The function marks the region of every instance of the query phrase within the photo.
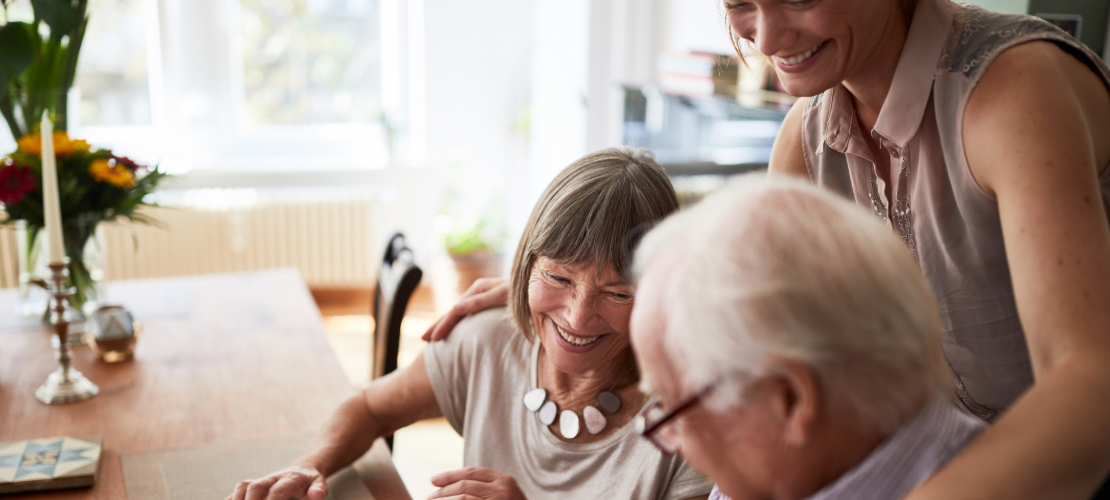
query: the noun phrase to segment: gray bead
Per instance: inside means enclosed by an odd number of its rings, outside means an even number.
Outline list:
[[[616,413],[621,407],[621,400],[617,395],[609,391],[603,391],[599,393],[597,398],[600,406],[606,412],[610,414]]]

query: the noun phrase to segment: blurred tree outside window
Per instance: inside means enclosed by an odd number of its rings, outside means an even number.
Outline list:
[[[376,122],[381,119],[381,75],[378,6],[376,0],[240,0],[240,31],[242,51],[242,110],[247,126],[352,123]]]
[[[397,89],[403,89],[408,77],[400,65],[404,25],[394,4],[388,21],[383,21],[382,0],[88,0],[89,23],[84,38],[69,103],[70,130],[100,147],[108,147],[149,163],[159,163],[175,173],[209,169],[247,172],[349,170],[385,167],[391,158],[393,145],[404,138],[407,94],[396,93],[383,105],[383,77]],[[4,22],[33,20],[32,0],[5,0]],[[383,73],[383,46],[389,46],[394,60],[387,78]],[[0,136],[0,151],[15,147],[14,139]],[[383,43],[383,24],[400,27]]]
[[[144,0],[89,0],[89,10],[92,18],[85,35],[82,53],[78,61],[75,86],[80,92],[79,122],[81,126],[139,126],[152,124],[151,101],[147,60],[148,43]]]

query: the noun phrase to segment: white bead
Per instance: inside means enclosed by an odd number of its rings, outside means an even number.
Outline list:
[[[565,410],[560,414],[560,431],[564,438],[569,439],[575,438],[578,434],[580,429],[578,416],[573,411]]]
[[[524,404],[528,410],[534,412],[538,411],[546,399],[546,390],[542,388],[536,388],[526,393],[523,399]]]

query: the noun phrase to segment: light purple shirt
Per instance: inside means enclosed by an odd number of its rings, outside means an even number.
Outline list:
[[[862,462],[811,496],[806,500],[853,500],[864,498],[875,500],[896,500],[901,498],[913,488],[932,475],[935,471],[961,451],[987,424],[961,411],[950,401],[938,398],[884,441]],[[715,486],[709,497],[710,500],[729,500]]]

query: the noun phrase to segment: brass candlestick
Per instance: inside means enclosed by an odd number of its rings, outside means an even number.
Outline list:
[[[70,290],[65,287],[67,272],[65,263],[50,263],[52,282],[50,290],[53,297],[53,303],[50,318],[54,328],[57,342],[55,356],[59,366],[35,392],[36,399],[46,404],[62,404],[83,401],[95,396],[99,391],[98,387],[70,365],[71,351],[68,340],[69,323],[65,316]]]

